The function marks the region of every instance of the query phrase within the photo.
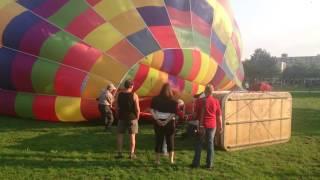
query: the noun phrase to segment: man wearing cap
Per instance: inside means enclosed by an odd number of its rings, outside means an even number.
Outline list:
[[[99,103],[98,107],[101,114],[101,117],[102,119],[105,123],[105,128],[106,130],[110,130],[110,128],[114,120],[114,118],[112,110],[112,105],[114,101],[114,93],[116,89],[114,85],[111,83],[109,84],[108,84],[106,88],[102,91],[100,95],[97,99],[99,102]]]

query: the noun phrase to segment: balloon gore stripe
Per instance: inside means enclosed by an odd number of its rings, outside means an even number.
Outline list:
[[[191,102],[193,95],[202,92],[208,83],[214,85],[217,90],[231,90],[242,87],[244,72],[241,60],[242,52],[242,43],[239,29],[227,0],[74,0],[0,0],[0,114],[56,122],[77,122],[98,119],[100,114],[97,109],[97,103],[95,99],[108,83],[113,83],[120,88],[124,79],[131,78],[134,82],[134,90],[141,98],[143,110],[147,110],[150,103],[151,96],[157,95],[164,83],[171,83],[176,95],[187,103]]]

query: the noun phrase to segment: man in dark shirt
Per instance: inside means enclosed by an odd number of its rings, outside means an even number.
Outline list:
[[[198,130],[197,128],[198,136],[196,142],[194,158],[191,166],[195,168],[200,166],[200,161],[202,145],[203,141],[206,141],[207,145],[207,151],[206,166],[209,170],[213,168],[213,164],[212,160],[214,155],[214,145],[213,145],[215,133],[217,128],[221,134],[222,130],[222,125],[221,110],[219,101],[212,96],[214,89],[212,85],[207,85],[204,93],[205,97],[198,99],[196,103],[196,115],[199,121]]]
[[[130,153],[129,158],[131,159],[135,159],[136,157],[135,151],[136,141],[136,135],[138,132],[138,123],[140,112],[139,99],[137,94],[133,92],[133,81],[129,79],[127,79],[124,83],[125,90],[122,91],[117,95],[115,105],[116,112],[119,119],[118,123],[117,144],[118,150],[118,154],[115,158],[123,158],[122,154],[123,138],[124,133],[128,131],[130,135]]]

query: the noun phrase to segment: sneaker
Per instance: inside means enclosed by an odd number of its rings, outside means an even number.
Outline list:
[[[167,153],[162,153],[162,156],[168,157],[169,155],[169,153],[165,152]]]
[[[113,133],[112,132],[112,128],[110,127],[105,127],[105,132]]]
[[[129,159],[136,159],[138,157],[134,154],[130,154],[129,157]]]
[[[188,167],[193,168],[199,168],[199,165],[196,165],[192,164]]]
[[[209,170],[213,170],[215,168],[212,166],[206,166],[206,169]]]
[[[117,156],[114,157],[117,159],[119,159],[123,158],[123,155],[120,153],[119,152]]]

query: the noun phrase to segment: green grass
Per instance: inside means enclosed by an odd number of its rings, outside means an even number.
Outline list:
[[[320,91],[320,87],[318,86],[314,87],[310,87],[296,86],[283,86],[285,87],[274,86],[273,89],[275,91]]]
[[[292,137],[289,143],[232,152],[216,151],[214,171],[209,171],[202,168],[198,169],[191,169],[187,166],[191,163],[193,155],[192,140],[177,138],[176,147],[177,158],[174,166],[169,165],[167,159],[163,159],[161,166],[155,166],[153,162],[153,153],[154,139],[152,125],[141,125],[140,133],[137,139],[137,150],[138,160],[133,161],[126,158],[119,160],[114,159],[115,151],[115,135],[103,132],[103,125],[88,123],[75,124],[49,123],[39,121],[6,117],[0,117],[0,179],[316,179],[320,177],[320,93],[293,93],[293,116]],[[204,163],[205,152],[203,152],[202,161]],[[128,140],[125,146],[128,150]]]

